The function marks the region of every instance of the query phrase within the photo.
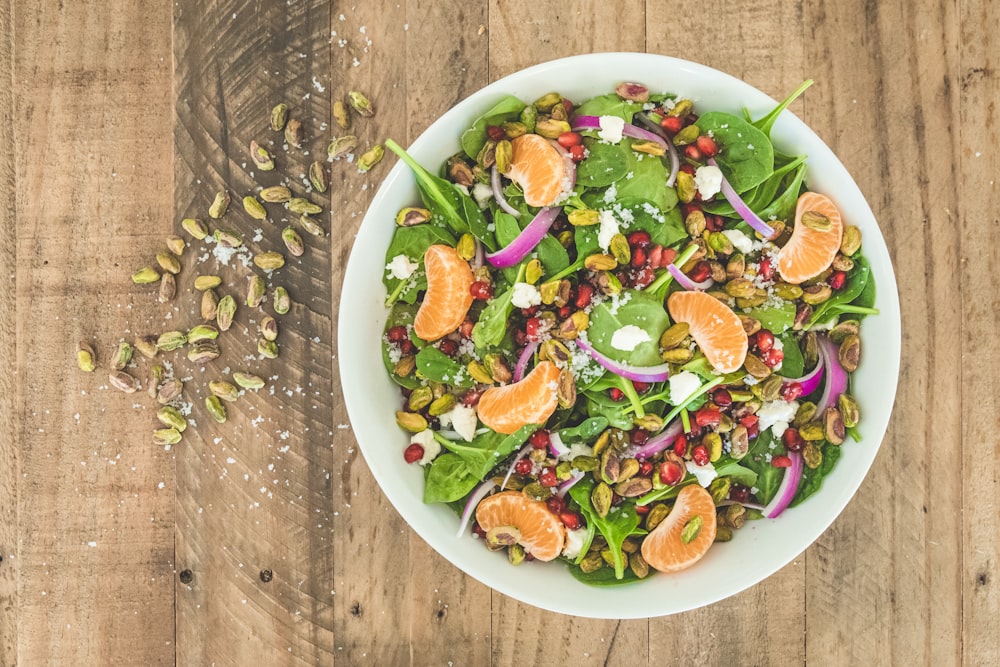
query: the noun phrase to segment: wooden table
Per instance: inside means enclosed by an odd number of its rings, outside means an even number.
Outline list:
[[[1000,520],[997,314],[1000,301],[998,190],[999,4],[988,1],[883,0],[722,2],[486,0],[331,3],[321,0],[193,1],[153,2],[2,2],[0,6],[0,117],[0,181],[10,200],[0,213],[0,491],[0,664],[286,665],[679,664],[1000,664]],[[154,288],[134,288],[129,274],[150,262],[184,216],[204,215],[216,190],[225,186],[236,196],[229,222],[243,227],[252,248],[274,247],[280,227],[264,223],[257,242],[238,201],[255,183],[278,183],[276,174],[249,175],[248,141],[275,138],[265,126],[271,105],[284,100],[305,124],[304,149],[275,150],[294,183],[335,132],[331,104],[352,88],[368,92],[379,112],[355,128],[366,145],[388,136],[408,141],[462,97],[519,68],[566,54],[641,49],[688,58],[728,71],[778,98],[809,76],[819,82],[793,108],[842,158],[875,209],[895,262],[904,322],[902,371],[894,418],[872,472],[844,514],[808,551],[768,580],[727,601],[679,616],[622,622],[587,620],[546,613],[492,592],[438,557],[399,519],[373,481],[348,426],[336,372],[336,314],[341,280],[354,233],[390,159],[365,176],[335,164],[323,239],[307,238],[307,255],[274,275],[289,286],[295,305],[281,320],[281,362],[271,383],[276,391],[241,399],[222,426],[209,421],[200,404],[208,381],[255,351],[253,326],[244,307],[218,361],[199,367],[176,363],[199,424],[170,450],[149,444],[155,403],[143,392],[127,397],[107,385],[107,364],[117,340],[193,324],[199,309],[190,281],[212,267],[188,251],[173,305],[157,304]],[[97,345],[102,368],[91,376],[77,370],[74,358],[79,339]],[[221,269],[238,295],[247,270],[238,264]],[[147,359],[134,370],[145,381]]]

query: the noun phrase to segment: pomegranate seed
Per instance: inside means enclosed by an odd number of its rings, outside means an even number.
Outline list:
[[[569,132],[564,132],[557,137],[557,142],[563,147],[568,149],[573,146],[581,144],[582,138],[580,134],[576,132],[568,131]]]
[[[530,317],[526,322],[525,327],[525,331],[530,342],[531,341],[537,341],[539,336],[539,332],[541,321],[539,317]]]
[[[647,478],[651,474],[654,468],[654,464],[649,461],[644,461],[640,464],[639,475]]]
[[[474,281],[470,286],[470,292],[474,299],[481,300],[487,300],[492,297],[493,293],[491,284],[485,281]]]
[[[785,400],[790,402],[795,400],[802,395],[802,385],[798,382],[791,382],[784,385],[781,391],[782,398]]]
[[[438,347],[440,351],[450,357],[454,357],[458,351],[458,344],[454,341],[446,338],[441,340]]]
[[[521,313],[526,317],[532,317],[537,314],[540,308],[537,304],[526,309],[521,309]]]
[[[712,399],[715,404],[721,408],[727,407],[732,404],[732,398],[730,392],[724,388],[718,388],[713,392]]]
[[[679,464],[673,461],[665,461],[660,464],[659,471],[660,481],[665,485],[673,486],[680,482],[684,475],[684,472]]]
[[[646,382],[638,381],[633,380],[632,383],[637,393],[641,394],[646,392],[651,388],[651,384]]]
[[[759,418],[755,415],[746,415],[738,421],[747,429],[749,438],[756,438],[759,433]]]
[[[651,242],[651,236],[646,230],[636,230],[627,235],[627,240],[630,246],[642,248],[647,248]]]
[[[758,350],[765,353],[771,350],[774,345],[774,336],[772,332],[766,329],[762,329],[755,334],[755,343]]]
[[[617,402],[622,400],[624,396],[622,391],[616,387],[609,388],[609,395],[612,400]]]
[[[683,128],[683,122],[681,118],[676,116],[668,116],[661,119],[660,125],[666,130],[671,133],[677,133]]]
[[[399,348],[402,354],[406,355],[415,353],[416,349],[415,344],[411,340],[407,339],[399,343]]]
[[[648,506],[644,505],[638,505],[638,503],[635,507],[635,511],[637,515],[646,515],[650,511]]]
[[[558,485],[558,479],[556,475],[554,467],[545,467],[539,475],[539,484],[545,487],[554,487]]]
[[[707,448],[703,445],[699,444],[692,448],[692,458],[696,465],[703,466],[709,463],[709,454]]]
[[[693,176],[695,175],[696,169],[693,165],[685,163],[680,166],[679,170]],[[701,206],[697,204],[697,207],[700,211]]]
[[[594,288],[590,284],[582,283],[577,287],[577,293],[574,304],[578,309],[586,308],[590,303],[594,293]]]
[[[701,408],[695,412],[695,421],[700,427],[715,426],[721,422],[721,413],[718,409],[712,408],[706,406]]]
[[[687,216],[694,211],[702,211],[703,207],[699,204],[692,202],[693,203],[682,204],[680,205],[681,209],[682,217],[686,219]],[[692,169],[689,173],[693,175],[695,171]],[[687,171],[682,166],[680,171]]]
[[[667,248],[663,250],[661,258],[658,264],[659,267],[665,267],[669,264],[673,262],[676,257],[677,253],[676,249],[672,248]]]
[[[649,433],[642,429],[636,428],[631,431],[630,438],[631,443],[637,446],[642,446],[649,440]]]
[[[689,275],[690,279],[695,282],[701,282],[707,279],[711,274],[711,267],[707,261],[699,261]]]
[[[515,464],[515,472],[521,475],[528,475],[532,472],[533,464],[531,460],[527,458],[523,458]]]
[[[647,260],[647,255],[645,250],[641,247],[632,248],[630,263],[632,267],[637,268],[643,266]]]
[[[688,441],[686,436],[682,434],[677,437],[674,441],[673,446],[674,451],[678,456],[683,457],[686,455],[688,446]]]
[[[638,288],[643,288],[654,282],[656,277],[655,272],[650,266],[644,266],[635,273],[633,281],[633,287]]]
[[[788,451],[799,452],[804,448],[805,442],[796,428],[787,428],[782,435],[782,442]]]
[[[566,502],[562,497],[556,496],[551,496],[546,500],[546,504],[549,510],[555,514],[559,514],[566,510]]]
[[[481,397],[482,392],[473,390],[468,392],[463,396],[462,400],[462,404],[467,407],[471,407],[476,405]]]
[[[580,515],[575,512],[569,511],[564,511],[559,513],[559,517],[568,530],[578,530],[582,525],[582,519]]]
[[[717,232],[723,230],[724,223],[722,217],[720,216],[709,214],[705,216],[706,220],[706,229],[711,232]]]
[[[705,135],[701,135],[696,140],[696,145],[703,154],[707,157],[714,157],[718,152],[718,148],[716,143],[712,137]]]
[[[562,103],[566,112],[567,117],[571,116],[573,111],[574,106],[572,102],[567,98],[563,98]]]
[[[730,488],[729,498],[734,501],[740,503],[744,503],[748,501],[750,497],[750,490],[747,486],[737,483],[733,483]]]
[[[685,146],[683,150],[685,157],[694,161],[700,161],[703,159],[703,155],[701,151],[696,144],[690,144]]]
[[[485,539],[486,535],[486,531],[477,523],[479,522],[474,522],[472,526],[472,533],[482,539]]]
[[[534,432],[529,438],[530,443],[534,449],[545,449],[549,446],[550,442],[549,432],[545,429],[541,429]]]
[[[502,127],[494,125],[490,125],[486,127],[486,132],[489,139],[493,141],[499,141],[503,140],[506,136],[506,134]]]
[[[571,158],[574,162],[579,162],[583,160],[586,156],[586,148],[581,144],[571,146],[569,150]]]
[[[844,288],[846,281],[846,273],[836,269],[829,277],[827,282],[831,289],[837,291],[841,290]]]
[[[414,442],[408,446],[404,451],[404,459],[406,462],[411,464],[416,462],[423,458],[425,451],[423,446]]]
[[[389,329],[387,333],[387,338],[392,342],[402,342],[409,339],[409,335],[405,326],[394,326]]]
[[[774,456],[771,461],[772,466],[776,468],[787,468],[791,466],[791,461],[789,457],[782,455]]]
[[[774,269],[773,264],[770,258],[763,258],[760,263],[758,272],[761,278],[765,280],[771,280],[773,277],[773,273]]]
[[[662,257],[664,253],[664,248],[657,243],[649,248],[648,255],[648,260],[650,267],[655,268],[661,265]]]
[[[515,343],[522,348],[527,345],[528,341],[526,333],[520,329],[515,329],[514,332]]]
[[[762,360],[769,368],[775,368],[781,364],[783,360],[783,351],[775,348],[763,355]]]
[[[465,319],[460,326],[458,330],[462,337],[467,339],[471,337],[474,326],[474,324],[470,319]]]

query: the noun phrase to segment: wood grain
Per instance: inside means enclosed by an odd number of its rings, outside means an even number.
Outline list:
[[[177,567],[191,574],[176,586],[178,664],[219,664],[324,664],[333,658],[332,438],[332,305],[330,240],[304,235],[307,250],[300,259],[287,254],[279,237],[282,229],[298,219],[280,204],[268,204],[269,219],[256,222],[245,213],[240,201],[263,186],[282,184],[328,209],[329,197],[310,191],[302,181],[311,161],[324,160],[331,114],[330,3],[315,1],[294,3],[192,2],[176,6],[174,42],[176,103],[174,197],[175,218],[204,217],[215,191],[226,188],[234,198],[229,212],[212,227],[232,229],[243,235],[250,253],[278,250],[287,255],[287,266],[268,274],[235,259],[227,265],[209,253],[212,247],[194,243],[186,256],[181,309],[174,316],[187,326],[200,320],[198,295],[190,287],[196,273],[222,275],[220,294],[233,294],[239,305],[235,325],[218,339],[224,355],[202,367],[181,363],[198,428],[189,430],[177,459]],[[229,405],[226,424],[215,424],[202,407],[208,381],[242,369],[267,378],[268,387]],[[269,128],[270,109],[279,102],[288,103],[291,117],[302,122],[305,139],[300,150]],[[272,362],[257,355],[258,326],[265,313],[278,317],[280,358]],[[259,309],[245,306],[247,278],[254,271],[268,283],[268,297]],[[273,172],[258,171],[248,157],[248,146],[254,139],[274,153],[277,166]],[[287,287],[294,305],[286,316],[273,313],[271,290],[279,285]],[[329,227],[328,214],[316,218]]]

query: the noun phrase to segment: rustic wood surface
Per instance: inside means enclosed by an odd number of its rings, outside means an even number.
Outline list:
[[[1000,665],[1000,459],[998,308],[997,262],[1000,87],[999,7],[988,0],[718,2],[494,0],[331,3],[323,0],[182,0],[171,5],[124,0],[85,3],[0,1],[0,184],[12,199],[0,214],[0,525],[0,664],[353,665],[657,664],[820,665],[863,664]],[[381,494],[355,445],[335,369],[338,293],[354,233],[391,159],[363,177],[343,162],[332,165],[330,196],[313,196],[334,214],[320,217],[327,236],[304,236],[308,252],[267,279],[288,286],[295,306],[279,319],[281,355],[277,362],[249,361],[263,309],[242,307],[247,267],[236,260],[218,268],[210,247],[194,242],[186,253],[173,306],[156,303],[156,287],[135,289],[128,275],[152,260],[184,216],[202,217],[220,187],[234,198],[223,224],[243,232],[252,250],[278,247],[283,211],[272,204],[270,221],[252,221],[239,204],[256,184],[278,184],[279,173],[256,173],[246,154],[250,140],[268,142],[295,190],[334,132],[332,104],[352,88],[368,91],[379,113],[353,127],[365,146],[390,136],[407,143],[454,103],[498,77],[556,56],[611,50],[643,50],[703,61],[780,98],[806,77],[818,82],[793,109],[834,149],[860,185],[881,224],[897,271],[903,315],[903,363],[894,417],[871,474],[842,516],[811,548],[768,580],[727,601],[679,616],[618,622],[581,619],[544,612],[492,592],[444,561],[407,527]],[[197,423],[171,450],[149,444],[155,404],[144,391],[127,397],[108,386],[108,359],[117,340],[191,325],[200,318],[193,276],[218,271],[241,306],[221,358],[200,367],[174,357]],[[228,369],[260,372],[276,390],[240,399],[220,426],[201,407],[208,380],[224,377]],[[287,102],[306,130],[301,150],[266,128],[268,111],[278,100]],[[89,376],[74,368],[80,339],[97,346],[101,369]],[[145,382],[150,362],[138,357],[132,370]]]

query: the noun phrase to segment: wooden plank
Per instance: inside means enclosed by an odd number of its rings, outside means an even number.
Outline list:
[[[151,257],[169,227],[170,11],[118,0],[97,11],[83,4],[14,4],[13,26],[16,105],[10,126],[16,170],[16,315],[4,298],[4,342],[8,346],[8,316],[16,317],[16,392],[10,393],[10,376],[5,375],[3,394],[18,413],[15,456],[18,460],[17,541],[2,548],[17,564],[16,647],[3,661],[21,664],[166,664],[173,660],[173,538],[172,453],[151,447],[152,408],[143,395],[125,396],[108,386],[108,360],[113,344],[145,323],[156,309],[152,293],[133,288],[128,274]],[[77,340],[92,340],[102,360],[93,376],[77,371],[75,360]],[[4,250],[5,279],[13,267],[9,250]]]
[[[952,282],[958,262],[962,291],[960,338],[953,322],[941,335],[951,346],[960,339],[961,355],[956,361],[960,383],[956,388],[962,398],[959,424],[955,425],[962,446],[962,500],[960,520],[962,556],[960,576],[962,632],[953,640],[961,642],[963,664],[973,665],[1000,664],[1000,646],[996,639],[997,619],[1000,615],[1000,467],[998,380],[1000,376],[1000,349],[995,345],[1000,286],[995,268],[1000,260],[996,244],[982,240],[995,238],[1000,222],[1000,185],[996,181],[1000,168],[998,125],[1000,116],[996,101],[1000,98],[999,45],[994,29],[1000,19],[1000,8],[990,1],[961,2],[958,41],[963,45],[956,77],[952,78],[952,95],[959,98],[959,126],[957,148],[953,155],[957,183],[951,184],[957,193],[958,229],[957,256],[939,264],[938,282]],[[942,434],[935,430],[932,437],[940,448]],[[953,538],[951,530],[934,541]]]
[[[462,573],[428,547],[387,504],[362,459],[349,430],[337,430],[335,453],[339,472],[334,496],[337,503],[335,562],[337,657],[349,664],[488,664],[490,643],[490,590]],[[373,119],[355,120],[350,131],[358,136],[362,149],[390,136],[405,146],[453,104],[487,83],[486,37],[478,32],[487,19],[485,2],[407,2],[404,9],[367,4],[335,11],[334,93],[341,97],[351,90],[361,90],[370,96],[377,110]],[[341,184],[334,199],[342,232],[335,245],[341,261],[334,267],[334,285],[341,285],[353,237],[375,190],[395,160],[389,153],[383,163],[365,177],[344,161],[333,165]],[[334,413],[337,424],[349,422],[338,395]]]
[[[0,666],[16,665],[17,658],[18,599],[17,595],[18,565],[15,552],[18,532],[17,499],[19,462],[17,447],[18,420],[16,394],[16,218],[14,208],[7,206],[0,209],[0,274],[9,286],[0,292],[0,371]],[[0,86],[0,145],[14,146],[14,102],[13,31],[4,29],[0,46],[0,71],[5,76],[4,85]],[[13,151],[7,150],[0,159],[0,188],[7,192],[14,192],[16,187],[15,157]],[[2,2],[0,6],[0,26],[13,26],[12,3]]]
[[[960,466],[942,465],[942,443],[962,443],[962,420],[937,420],[933,416],[962,414],[960,374],[940,371],[964,367],[954,333],[963,313],[955,289],[955,265],[961,232],[953,219],[959,209],[954,123],[958,110],[954,88],[957,52],[957,15],[945,2],[916,13],[902,3],[883,4],[855,2],[805,6],[812,46],[806,59],[819,84],[806,98],[806,119],[842,159],[868,197],[892,253],[902,294],[902,321],[921,324],[904,328],[902,354],[904,360],[892,424],[870,475],[843,515],[810,551],[807,560],[807,660],[821,664],[955,664],[962,658],[960,574],[953,565],[962,559],[961,515],[964,478]]]
[[[176,361],[175,374],[189,378],[184,391],[198,426],[188,430],[177,456],[177,567],[184,575],[177,583],[177,663],[184,665],[220,664],[328,665],[333,656],[332,440],[334,431],[329,402],[333,389],[331,251],[329,238],[304,235],[306,251],[300,259],[287,254],[279,237],[283,228],[298,219],[279,204],[268,204],[268,221],[253,220],[244,211],[240,200],[263,186],[283,184],[329,210],[329,197],[310,192],[304,178],[311,161],[324,160],[331,119],[330,5],[320,1],[248,4],[234,1],[176,4],[174,40],[176,111],[174,138],[175,218],[204,217],[215,192],[225,187],[234,198],[227,214],[213,226],[233,229],[242,234],[249,249],[230,262],[210,244],[193,242],[185,256],[180,305],[172,320],[185,328],[199,321],[199,295],[190,288],[195,273],[222,275],[220,294],[233,294],[239,304],[235,325],[218,339],[223,356],[202,366]],[[248,370],[266,378],[268,387],[229,404],[226,424],[214,423],[203,407],[208,380],[225,379],[235,370]],[[280,284],[289,290],[293,303],[290,313],[278,317],[280,357],[272,362],[257,354],[258,327],[264,314],[274,315],[272,289]],[[302,122],[304,141],[299,149],[269,128],[270,109],[280,101],[289,104],[291,117]],[[286,253],[287,266],[269,274],[248,265],[249,254],[272,250]],[[244,305],[249,273],[258,272],[268,283],[268,297],[259,309]],[[277,166],[273,172],[261,171],[249,160],[248,146],[253,139],[273,152]],[[328,213],[315,217],[328,229]]]
[[[802,18],[798,3],[786,0],[739,4],[712,2],[699,6],[693,19],[680,24],[670,19],[677,10],[675,5],[661,0],[652,0],[647,6],[647,51],[695,60],[740,78],[779,100],[797,87],[810,74],[805,70],[803,40],[795,38],[781,40],[762,39],[760,35],[773,35],[776,21],[781,21],[783,35],[796,36],[802,31]],[[805,661],[805,569],[800,557],[763,582],[727,600],[674,617],[652,620],[650,624],[650,655],[674,655],[678,661],[742,664],[795,665]],[[770,637],[783,636],[782,642],[733,641],[733,637]],[[705,36],[723,33],[734,35],[732,39],[713,40],[711,49],[705,49]],[[796,101],[790,109],[801,116],[803,101]],[[724,23],[717,23],[718,17],[725,17]],[[719,628],[707,633],[706,628]]]

